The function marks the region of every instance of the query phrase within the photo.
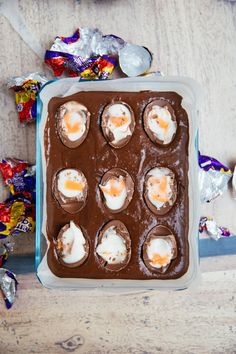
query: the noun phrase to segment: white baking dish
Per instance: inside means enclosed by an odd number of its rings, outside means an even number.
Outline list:
[[[189,78],[175,77],[166,77],[150,76],[148,77],[132,78],[102,81],[88,81],[90,82],[79,81],[78,78],[70,78],[53,81],[44,86],[39,95],[38,106],[37,135],[37,211],[36,244],[36,258],[37,274],[42,284],[47,287],[52,288],[80,289],[87,288],[101,288],[130,290],[131,289],[174,289],[178,290],[187,288],[198,279],[199,274],[198,235],[199,211],[198,178],[198,170],[197,149],[196,144],[198,129],[198,114],[201,97],[201,92],[197,83]],[[48,104],[51,98],[57,96],[68,96],[80,91],[112,91],[135,92],[144,90],[157,91],[174,91],[183,97],[182,105],[188,114],[189,122],[189,217],[189,233],[188,237],[189,245],[189,267],[187,272],[181,277],[177,279],[159,280],[160,279],[144,280],[125,280],[119,279],[114,280],[106,279],[106,280],[70,278],[61,278],[54,275],[49,268],[47,262],[47,250],[43,253],[42,245],[47,238],[46,227],[46,197],[47,185],[45,184],[46,178],[46,169],[44,151],[44,130],[47,117]]]

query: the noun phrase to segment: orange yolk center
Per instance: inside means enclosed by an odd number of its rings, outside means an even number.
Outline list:
[[[162,202],[164,203],[168,201],[169,200],[167,190],[167,176],[164,176],[160,178],[156,177],[150,177],[149,180],[150,183],[154,190],[154,191],[152,194],[152,199],[154,199],[156,201]]]
[[[169,262],[169,258],[166,254],[166,256],[161,256],[157,253],[156,252],[153,256],[153,257],[151,261],[154,265],[160,264],[158,265],[164,265],[168,263]]]
[[[167,130],[169,126],[169,123],[168,123],[163,119],[159,116],[156,117],[152,119],[156,120],[160,127],[161,128],[165,130]]]
[[[69,112],[65,113],[64,118],[64,119],[68,133],[76,133],[80,131],[80,123],[78,122],[76,122],[72,124],[71,121],[71,113],[67,113]]]
[[[115,197],[119,196],[126,186],[124,181],[118,181],[115,179],[110,179],[109,182],[110,182],[110,186],[101,186],[102,191],[110,195],[111,196]]]
[[[83,184],[85,183],[79,182],[78,182],[70,180],[66,180],[65,183],[65,188],[68,190],[73,190],[81,192],[83,191],[85,185]]]
[[[115,117],[111,117],[110,119],[113,125],[117,126],[115,127],[120,127],[124,125],[129,121],[128,117],[124,116],[117,116]]]

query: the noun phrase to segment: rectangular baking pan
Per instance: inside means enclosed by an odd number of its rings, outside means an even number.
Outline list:
[[[177,77],[159,77],[154,75],[147,77],[120,79],[94,82],[94,81],[87,82],[81,81],[75,78],[62,79],[50,82],[44,86],[39,95],[38,103],[37,132],[37,156],[36,160],[37,170],[36,200],[37,204],[36,215],[36,250],[35,259],[38,278],[44,286],[51,288],[80,289],[93,288],[119,289],[125,291],[136,289],[172,289],[179,290],[187,288],[192,284],[196,282],[199,277],[198,231],[199,213],[198,176],[198,166],[196,142],[198,130],[198,115],[201,98],[201,91],[197,83],[189,78]],[[44,128],[48,113],[47,111],[48,103],[52,97],[59,96],[68,96],[80,91],[115,91],[136,92],[145,90],[156,91],[174,91],[183,97],[182,105],[188,114],[189,122],[189,219],[189,232],[188,236],[189,248],[189,265],[188,270],[181,278],[162,280],[158,279],[146,280],[134,280],[110,279],[104,280],[100,279],[60,278],[54,275],[49,268],[47,262],[46,207],[46,173],[44,153]]]

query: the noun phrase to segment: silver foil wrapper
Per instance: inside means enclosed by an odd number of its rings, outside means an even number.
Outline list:
[[[13,77],[8,80],[7,87],[10,88],[18,86],[22,86],[27,80],[35,80],[43,85],[49,80],[42,74],[37,72],[34,73],[28,73],[22,76],[18,77]]]
[[[104,36],[100,30],[91,28],[79,27],[79,36],[80,34],[79,40],[69,44],[65,43],[59,36],[55,39],[54,43],[50,49],[52,51],[57,51],[70,54],[84,58],[89,58],[93,56],[99,55],[101,56],[106,54],[117,55],[120,49],[125,45],[125,41],[118,37],[112,35]]]
[[[152,62],[152,56],[150,52],[145,48],[141,46],[130,44],[127,43],[120,51],[119,54],[119,63],[122,70],[127,76],[132,77],[138,76],[145,73],[150,69]]]
[[[219,229],[215,221],[213,220],[207,220],[206,222],[207,234],[212,238],[215,240],[217,240],[221,238],[221,234]]]
[[[16,279],[15,274],[4,268],[0,268],[0,288],[2,291],[6,305],[6,306],[9,310],[13,304],[15,299],[17,289],[17,285],[18,283]]]
[[[145,73],[150,69],[152,61],[152,54],[145,48],[138,45],[129,44],[119,37],[112,35],[106,35],[104,36],[100,30],[91,28],[80,27],[77,32],[78,37],[57,37],[49,50],[52,51],[69,54],[74,56],[78,56],[81,58],[86,59],[98,56],[109,55],[119,58],[119,62],[121,69],[126,75],[134,77]],[[76,31],[74,35],[76,35]]]
[[[231,173],[225,173],[220,171],[214,170],[210,170],[206,171],[200,168],[199,173],[199,181],[200,195],[200,199],[202,203],[211,201],[219,196],[223,194],[227,187],[227,185],[232,175]]]

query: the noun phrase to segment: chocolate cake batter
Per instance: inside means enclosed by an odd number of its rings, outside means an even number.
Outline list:
[[[50,247],[48,253],[48,263],[52,272],[59,277],[102,279],[172,279],[179,278],[188,270],[189,262],[189,246],[188,241],[189,219],[188,180],[188,160],[189,130],[188,117],[181,105],[182,97],[173,92],[158,92],[144,91],[140,92],[80,92],[68,97],[62,98],[54,97],[49,103],[49,114],[45,128],[45,152],[47,169],[46,173],[47,193],[47,236],[50,242]],[[95,248],[99,232],[105,224],[113,219],[117,219],[123,222],[128,229],[131,239],[131,258],[126,267],[118,272],[113,272],[100,267],[95,252]],[[147,206],[143,197],[144,177],[148,171],[157,166],[169,167],[175,174],[177,180],[178,190],[177,200],[169,212],[162,216],[156,216]],[[53,197],[52,186],[54,175],[63,168],[77,168],[83,172],[88,182],[88,197],[85,207],[77,213],[72,215],[63,210]],[[70,100],[75,100],[86,106],[91,115],[89,132],[84,142],[77,148],[71,149],[62,144],[56,129],[56,111],[60,105]],[[155,226],[160,224],[168,226],[175,236],[177,244],[177,257],[173,260],[165,273],[161,274],[150,271],[145,265],[142,259],[142,245],[149,231]],[[112,148],[104,137],[101,127],[101,114],[105,106],[114,101],[126,102],[134,112],[136,124],[133,135],[127,145],[119,149]],[[174,111],[178,126],[175,138],[169,146],[160,146],[153,143],[145,132],[143,125],[143,113],[145,106],[155,99],[164,99],[170,104]],[[72,220],[85,230],[90,240],[90,253],[84,264],[76,268],[69,268],[64,266],[58,261],[54,246],[54,242],[61,228],[70,221]],[[126,170],[131,176],[134,182],[134,192],[132,200],[126,209],[114,215],[104,208],[98,186],[104,173],[111,168],[120,168]]]

